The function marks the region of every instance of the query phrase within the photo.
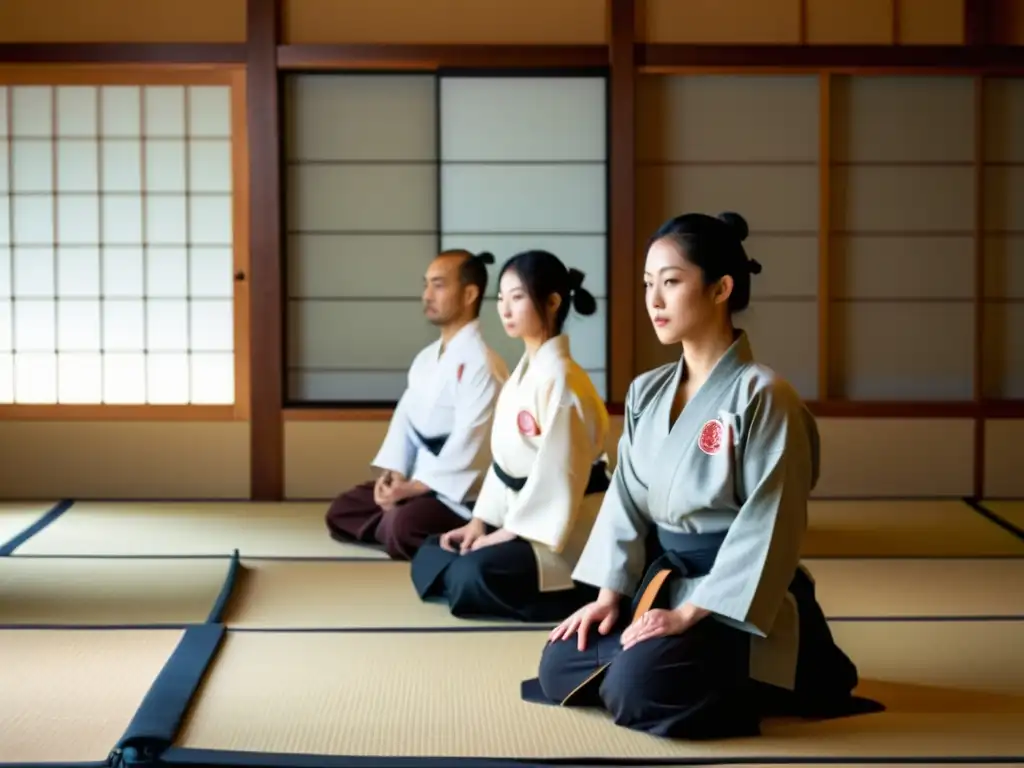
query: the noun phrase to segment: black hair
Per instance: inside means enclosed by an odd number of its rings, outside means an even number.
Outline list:
[[[464,249],[452,249],[442,252],[439,256],[464,256],[463,260],[460,264],[458,274],[461,287],[472,285],[478,288],[478,295],[473,308],[474,319],[479,316],[488,282],[488,275],[486,265],[495,263],[495,258],[492,253],[485,251],[476,254]]]
[[[742,244],[749,234],[747,222],[740,214],[733,212],[724,212],[715,217],[698,213],[689,213],[674,217],[661,225],[648,242],[648,248],[661,239],[669,239],[679,247],[685,259],[701,269],[705,286],[710,286],[726,275],[732,278],[734,285],[727,304],[730,313],[742,312],[749,305],[751,293],[751,274],[759,274],[762,268],[759,262],[748,257]]]
[[[576,268],[568,268],[555,254],[542,250],[527,250],[512,257],[503,265],[498,277],[499,281],[506,271],[511,270],[518,275],[540,318],[546,318],[547,299],[553,294],[558,294],[561,300],[554,319],[553,336],[561,333],[571,305],[580,314],[586,316],[596,313],[597,304],[592,294],[582,287],[585,274]]]

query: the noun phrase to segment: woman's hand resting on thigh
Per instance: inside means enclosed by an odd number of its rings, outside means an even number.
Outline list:
[[[447,551],[463,553],[468,552],[476,541],[485,535],[485,526],[482,520],[474,518],[465,525],[447,532],[440,537],[440,546]]]
[[[504,528],[500,528],[491,533],[477,538],[473,543],[470,549],[474,551],[499,544],[515,540],[516,535]]]
[[[575,634],[577,638],[578,649],[583,652],[586,648],[587,634],[591,626],[596,623],[598,632],[602,635],[606,635],[612,631],[619,617],[619,596],[615,593],[606,590],[602,590],[597,600],[586,605],[579,609],[552,631],[549,636],[549,642],[568,640]]]
[[[645,640],[661,637],[682,634],[707,615],[708,611],[689,604],[685,604],[676,610],[654,609],[649,610],[631,624],[623,633],[621,639],[623,650],[627,650],[637,644]]]

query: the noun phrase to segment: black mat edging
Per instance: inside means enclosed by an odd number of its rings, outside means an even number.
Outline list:
[[[174,741],[184,718],[210,665],[213,661],[225,635],[225,627],[221,624],[189,625],[172,654],[153,683],[121,738],[111,753],[109,764],[114,768],[120,768],[142,764],[153,764]]]
[[[60,554],[33,553],[17,555],[23,559],[59,559],[64,560],[81,559],[104,560],[211,560],[232,559],[235,555],[226,553],[184,554],[151,553],[147,554],[98,553],[68,553]],[[240,559],[252,561],[289,562],[307,563],[312,562],[337,563],[388,563],[393,564],[397,561],[379,558],[365,558],[346,556],[329,557],[325,556],[304,557],[300,556],[281,556],[249,555],[239,554]],[[1024,559],[1024,554],[1016,556]]]
[[[854,758],[830,755],[817,757],[775,757],[749,756],[729,758],[615,758],[611,757],[533,758],[493,758],[433,756],[425,757],[337,756],[278,753],[259,753],[171,747],[163,755],[160,762],[168,766],[189,766],[193,768],[370,768],[543,768],[550,766],[669,766],[769,764],[778,765],[822,764],[857,764],[862,765],[885,764],[931,765],[944,764],[1012,764],[1024,761],[1024,756],[1010,757],[975,756],[960,757],[938,756],[916,757],[870,757]]]
[[[111,624],[37,623],[11,624],[0,624],[0,630],[6,631],[27,630],[53,630],[76,631],[118,631],[141,630],[185,630],[192,626],[196,626],[194,622],[170,622],[166,623]]]
[[[74,499],[65,499],[59,502],[28,527],[0,547],[0,556],[10,556],[22,545],[54,522],[74,504]]]
[[[0,768],[110,768],[110,761],[76,762],[62,762],[58,761],[36,762],[20,762],[16,763],[0,761]]]
[[[231,558],[223,586],[207,618],[206,623],[211,624],[220,623],[226,610],[235,588],[240,567],[240,557],[239,550],[235,549]]]
[[[979,499],[971,497],[965,497],[963,501],[975,511],[988,520],[1024,542],[1024,530],[1023,530],[986,507]]]

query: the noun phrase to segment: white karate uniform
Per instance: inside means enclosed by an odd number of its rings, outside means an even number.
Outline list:
[[[418,353],[410,368],[407,387],[397,405],[384,440],[372,463],[375,467],[394,471],[431,488],[441,502],[466,520],[472,515],[467,503],[474,500],[490,462],[489,438],[496,399],[509,374],[506,364],[486,343],[481,334],[479,320],[474,320],[461,329],[442,350],[440,338]],[[443,441],[443,446],[435,455],[430,446]]]

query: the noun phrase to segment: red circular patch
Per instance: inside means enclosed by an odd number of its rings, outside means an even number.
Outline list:
[[[530,412],[523,410],[517,414],[517,425],[520,433],[529,436],[535,436],[539,435],[539,428],[536,421]]]
[[[699,448],[707,454],[712,455],[718,453],[722,446],[724,427],[721,421],[717,420],[709,420],[704,425],[699,436],[698,443]]]

